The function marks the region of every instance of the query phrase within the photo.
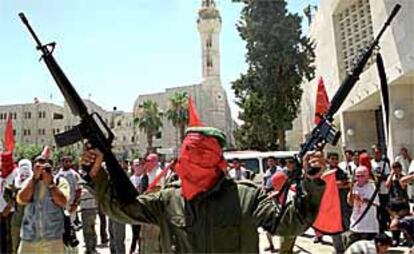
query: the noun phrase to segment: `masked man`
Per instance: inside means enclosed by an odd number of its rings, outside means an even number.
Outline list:
[[[303,183],[306,193],[303,200],[300,213],[291,202],[278,224],[279,211],[273,202],[261,189],[250,183],[237,183],[225,177],[226,162],[223,157],[222,148],[225,144],[225,136],[220,130],[209,127],[191,127],[187,131],[175,169],[181,181],[181,185],[175,185],[157,192],[140,195],[133,202],[121,205],[111,196],[116,189],[109,183],[107,174],[101,169],[102,155],[101,151],[89,149],[83,153],[81,161],[84,166],[92,166],[90,173],[98,200],[107,214],[121,221],[134,224],[142,222],[156,224],[161,228],[161,252],[191,252],[212,253],[217,252],[238,253],[259,252],[259,241],[257,228],[261,227],[270,233],[288,236],[301,235],[310,226],[302,221],[312,222],[316,215],[324,187],[322,181],[317,177],[306,176]],[[305,167],[325,168],[322,153],[316,153],[306,160]]]

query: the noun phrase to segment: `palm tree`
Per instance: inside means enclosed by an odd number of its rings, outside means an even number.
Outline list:
[[[182,142],[184,138],[185,133],[185,129],[188,123],[188,117],[189,119],[188,110],[188,96],[187,92],[175,92],[170,98],[170,108],[167,110],[166,115],[168,120],[172,122],[173,126],[178,130],[179,130],[180,136],[180,141]]]
[[[153,138],[159,131],[162,126],[162,113],[159,109],[157,103],[151,100],[145,100],[139,107],[140,109],[138,115],[134,120],[134,122],[140,130],[145,132],[147,137],[147,145],[148,143],[147,149],[148,153],[153,151]]]

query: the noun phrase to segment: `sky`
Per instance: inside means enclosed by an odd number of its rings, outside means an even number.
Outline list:
[[[56,42],[57,46],[54,52],[54,56],[82,98],[89,98],[108,111],[115,106],[120,110],[132,112],[134,102],[140,94],[163,92],[166,88],[201,83],[201,44],[196,24],[197,12],[201,5],[201,0],[124,0],[120,1],[100,0],[75,0],[67,1],[45,0],[28,1],[20,0],[2,0],[0,4],[0,105],[8,104],[31,103],[36,96],[42,102],[51,102],[62,105],[64,100],[44,64],[39,61],[40,53],[36,51],[34,41],[18,17],[18,12],[24,12],[29,21],[43,43]],[[244,43],[238,35],[235,25],[240,17],[241,4],[234,3],[230,0],[216,0],[223,22],[220,40],[221,48],[221,74],[222,84],[229,97],[233,118],[237,118],[238,109],[234,103],[234,94],[231,88],[231,82],[237,79],[246,69],[244,57],[246,52]],[[289,11],[302,15],[304,7],[310,4],[318,4],[320,0],[288,0]],[[304,29],[307,30],[307,22],[303,20]]]

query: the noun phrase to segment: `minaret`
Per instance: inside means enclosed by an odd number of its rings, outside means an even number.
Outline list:
[[[203,84],[220,84],[220,48],[219,39],[221,27],[221,17],[219,12],[216,8],[214,0],[202,0],[202,5],[199,14],[197,22],[198,26],[198,30],[200,34],[201,38],[202,58],[202,68]]]

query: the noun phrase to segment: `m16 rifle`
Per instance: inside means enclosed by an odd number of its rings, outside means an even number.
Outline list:
[[[302,189],[301,182],[303,177],[302,174],[302,162],[307,152],[317,150],[321,151],[326,144],[336,145],[341,135],[333,123],[335,115],[358,80],[365,67],[375,50],[379,48],[379,41],[386,29],[390,24],[401,8],[401,4],[396,4],[388,18],[379,33],[374,40],[360,57],[350,73],[346,76],[332,100],[329,108],[325,114],[321,118],[320,122],[313,130],[310,136],[302,146],[296,158],[297,165],[291,177],[283,189],[286,197],[291,184],[296,183],[297,193],[297,198],[295,201],[298,207],[301,207],[301,201]],[[306,173],[309,175],[314,175],[316,174],[321,170],[318,168],[309,168]],[[282,207],[282,214],[286,207]]]
[[[80,118],[80,124],[63,133],[55,135],[55,140],[58,147],[63,147],[87,139],[93,147],[98,149],[103,152],[106,165],[106,169],[109,175],[110,181],[115,187],[116,193],[114,193],[117,199],[123,204],[132,201],[138,194],[136,190],[130,181],[126,173],[121,167],[111,149],[114,135],[110,129],[103,120],[100,115],[95,112],[90,114],[85,104],[60,67],[54,58],[52,54],[56,44],[53,42],[45,45],[41,43],[24,14],[20,12],[19,16],[28,29],[37,44],[37,48],[42,54],[41,58],[45,63],[55,81],[63,95],[73,114]]]

